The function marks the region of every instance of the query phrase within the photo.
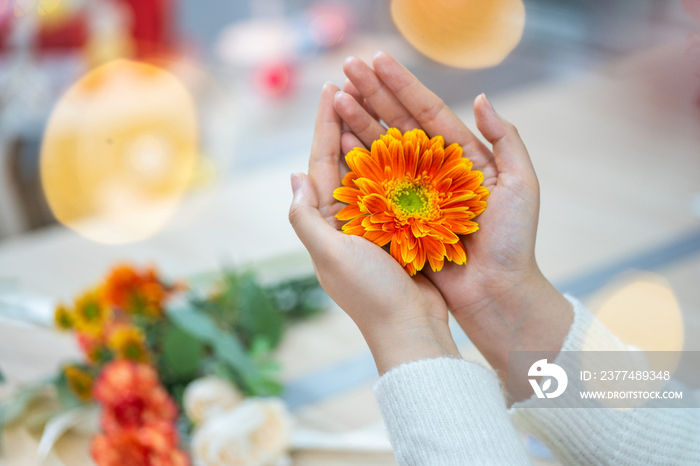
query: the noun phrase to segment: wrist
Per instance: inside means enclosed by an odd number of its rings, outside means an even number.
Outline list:
[[[494,368],[501,374],[507,373],[508,351],[560,351],[573,321],[573,309],[569,302],[544,276],[535,264],[533,270],[506,289],[491,293],[476,306],[454,312],[455,317],[475,345]]]
[[[461,357],[450,336],[449,341],[445,341],[445,336],[434,330],[428,325],[423,326],[400,328],[395,327],[385,329],[379,328],[361,329],[371,351],[380,375],[402,364],[418,360],[445,357]]]

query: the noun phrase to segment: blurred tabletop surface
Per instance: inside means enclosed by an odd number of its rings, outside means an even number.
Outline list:
[[[554,283],[572,283],[576,278],[617,263],[626,263],[655,251],[664,254],[680,243],[693,246],[661,264],[653,271],[667,278],[683,310],[687,332],[700,330],[700,252],[696,246],[700,238],[700,83],[681,43],[648,52],[576,80],[547,83],[491,97],[496,110],[518,128],[530,152],[541,183],[542,200],[537,252],[540,267]],[[310,262],[286,219],[291,196],[289,173],[306,170],[308,153],[297,153],[258,172],[235,174],[223,185],[190,194],[167,227],[151,239],[130,245],[106,246],[89,241],[60,225],[0,243],[0,294],[11,292],[53,300],[67,299],[101,277],[116,262],[154,263],[169,277],[183,277],[220,268],[222,264],[261,264],[261,269],[273,275],[282,269],[311,272]],[[358,330],[339,309],[331,309],[325,315],[291,327],[279,352],[285,381],[324,381],[322,375],[351,361],[368,361],[369,354]],[[71,339],[46,330],[0,320],[0,367],[11,382],[21,383],[52,372],[61,361],[79,354]],[[363,381],[294,407],[295,420],[300,427],[336,433],[380,425],[379,412],[371,392],[372,372]],[[293,454],[294,465],[396,464],[390,452],[368,453],[306,451]],[[76,434],[64,437],[57,445],[55,460],[62,459],[65,464],[88,464],[87,439]],[[6,464],[22,464],[22,455],[36,447],[36,439],[16,429],[6,431]],[[467,359],[483,360],[464,337],[460,345]],[[470,107],[454,109],[474,129]],[[536,464],[550,464],[547,459],[535,458]]]

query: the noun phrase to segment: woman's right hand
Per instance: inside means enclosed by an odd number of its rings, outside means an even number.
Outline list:
[[[340,89],[328,82],[322,90],[310,159],[308,176],[302,173],[292,175],[293,200],[289,214],[289,219],[297,235],[310,253],[319,282],[332,299],[355,321],[370,347],[380,374],[400,364],[421,359],[449,356],[460,357],[449,330],[447,305],[435,286],[421,274],[412,277],[384,250],[362,237],[347,235],[338,230],[339,225],[334,216],[344,205],[333,198],[333,190],[341,185],[341,140],[342,122],[334,108],[334,97]]]

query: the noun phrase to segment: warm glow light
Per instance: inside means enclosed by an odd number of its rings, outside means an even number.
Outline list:
[[[605,351],[611,348],[600,348],[592,332],[584,344],[584,350],[592,350],[588,353],[584,353],[582,368],[591,372],[600,372],[603,368],[632,371],[669,371],[672,375],[678,366],[684,342],[684,324],[681,310],[674,293],[669,284],[662,276],[648,272],[639,272],[611,284],[594,298],[590,308],[601,322],[629,348],[641,350],[632,352],[606,353],[600,358],[598,351]],[[588,389],[595,391],[606,391],[619,389],[620,385],[615,381],[605,381],[593,378],[585,382]],[[657,391],[662,389],[666,381],[662,379],[636,381],[635,390]],[[602,402],[622,409],[629,409],[643,404],[648,400],[642,399],[630,399],[622,403],[616,400]]]
[[[395,24],[407,41],[423,54],[440,63],[457,68],[480,68],[494,66],[503,61],[506,57],[520,42],[525,24],[525,10],[522,0],[392,0],[391,13]]]
[[[16,0],[14,3],[14,14],[17,18],[23,16],[31,11],[35,8],[40,16],[47,16],[51,15],[55,12],[59,11],[59,8],[64,9],[66,8],[62,6],[62,0]],[[10,2],[10,0],[0,0],[0,12],[4,11],[3,5],[6,7]]]
[[[647,351],[682,351],[684,341],[684,326],[682,313],[674,293],[669,284],[662,276],[648,272],[640,272],[626,280],[613,284],[592,303],[591,309],[595,311],[597,318],[626,344]]]
[[[95,69],[68,90],[54,110],[45,133],[41,157],[41,177],[46,196],[53,213],[60,222],[94,241],[113,244],[142,240],[158,232],[171,217],[188,186],[197,161],[198,134],[194,103],[189,93],[175,76],[153,65],[123,60],[118,60]]]

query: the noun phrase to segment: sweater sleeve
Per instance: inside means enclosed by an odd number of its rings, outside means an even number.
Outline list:
[[[661,407],[621,410],[610,408],[556,407],[559,399],[552,399],[552,408],[532,408],[537,399],[533,398],[514,404],[510,410],[514,426],[533,434],[545,444],[559,461],[566,465],[615,465],[622,466],[643,464],[648,465],[700,465],[700,411],[697,398],[691,397],[683,400],[684,408],[665,408]],[[564,367],[572,362],[566,358],[577,351],[628,351],[629,349],[577,300],[567,295],[574,308],[574,321],[560,353],[553,363]],[[672,380],[669,386],[676,390],[685,388],[678,382]]]
[[[509,419],[504,398],[495,373],[491,370],[472,362],[454,358],[436,358],[407,363],[397,367],[383,375],[373,388],[387,429],[389,438],[399,465],[463,466],[470,465],[527,465],[531,464],[523,446]]]

